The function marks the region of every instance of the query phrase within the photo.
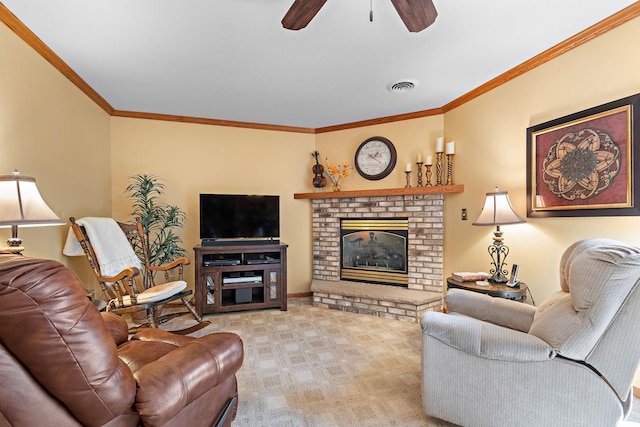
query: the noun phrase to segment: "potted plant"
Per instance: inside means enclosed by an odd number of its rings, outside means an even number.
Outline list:
[[[165,186],[157,175],[139,174],[131,177],[132,182],[125,191],[133,201],[133,208],[131,215],[135,218],[140,218],[148,248],[149,261],[151,265],[164,265],[186,254],[186,250],[180,246],[182,240],[174,231],[184,227],[186,220],[186,215],[179,207],[162,202],[160,198],[164,195]],[[142,248],[139,244],[134,246],[135,252],[145,265]],[[146,271],[144,282],[146,287],[148,281]]]

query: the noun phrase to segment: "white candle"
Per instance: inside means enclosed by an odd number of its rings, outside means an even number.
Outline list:
[[[445,154],[455,154],[455,145],[454,147],[455,142],[453,141],[446,143],[446,150]]]
[[[426,156],[426,165],[431,165],[433,164],[432,160],[432,156],[430,155],[428,156]]]
[[[406,163],[405,170],[405,172],[411,172],[412,168],[412,164],[410,163]]]
[[[422,163],[422,154],[418,154],[417,157],[417,163]]]
[[[436,152],[439,153],[443,152],[444,150],[444,137],[438,137],[436,141]]]

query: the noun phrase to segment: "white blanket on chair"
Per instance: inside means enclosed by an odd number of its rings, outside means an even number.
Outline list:
[[[97,258],[101,275],[110,277],[115,276],[125,269],[132,267],[141,268],[141,263],[124,233],[116,221],[111,218],[97,217],[86,217],[76,220],[76,223],[84,227],[89,240],[93,248]],[[63,252],[66,256],[76,256],[85,255],[81,247],[74,234],[70,228]]]

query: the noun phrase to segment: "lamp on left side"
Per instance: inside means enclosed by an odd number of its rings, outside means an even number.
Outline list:
[[[21,253],[25,250],[18,235],[18,226],[28,227],[37,226],[63,225],[65,224],[49,207],[43,199],[36,185],[35,178],[21,175],[16,169],[12,174],[0,176],[0,227],[12,227],[12,237],[7,240],[8,247],[2,249],[6,252]]]

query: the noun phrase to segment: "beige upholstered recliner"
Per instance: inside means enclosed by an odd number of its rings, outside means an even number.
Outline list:
[[[236,374],[243,362],[243,346],[240,337],[233,333],[218,332],[198,338],[178,335],[158,329],[147,329],[129,338],[127,324],[122,318],[112,313],[100,313],[87,298],[84,288],[76,275],[58,262],[13,255],[0,255],[0,426],[40,426],[57,427],[86,426],[170,426],[181,427],[230,426],[236,412],[238,396]]]
[[[640,248],[609,240],[593,239],[575,243],[565,251],[560,263],[560,290],[537,308],[529,305],[462,290],[450,290],[446,297],[449,314],[430,312],[424,314],[421,321],[423,332],[423,406],[428,415],[465,426],[614,426],[628,415],[632,401],[632,379],[640,358]]]

